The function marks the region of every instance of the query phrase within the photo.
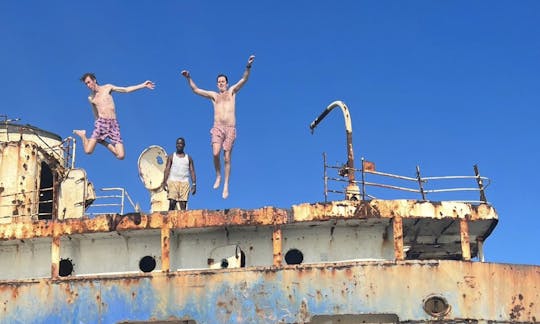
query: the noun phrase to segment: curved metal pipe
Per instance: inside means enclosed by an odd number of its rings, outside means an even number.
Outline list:
[[[310,129],[312,134],[313,134],[315,127],[328,115],[330,111],[336,107],[340,107],[342,111],[345,120],[345,124],[347,144],[347,173],[349,181],[349,184],[347,188],[347,199],[350,199],[356,196],[356,200],[359,193],[358,187],[355,182],[354,159],[353,147],[352,140],[352,125],[348,107],[346,105],[344,102],[338,100],[331,103],[310,125]]]

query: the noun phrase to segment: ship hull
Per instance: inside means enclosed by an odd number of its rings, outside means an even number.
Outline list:
[[[540,312],[540,267],[536,266],[454,261],[381,261],[347,262],[276,267],[260,267],[229,269],[121,274],[4,282],[0,283],[0,323],[120,323],[143,322],[186,323],[308,323],[323,319],[349,318],[350,322],[360,321],[424,323],[436,320],[449,323],[472,321],[499,323],[529,323],[538,321]],[[431,315],[427,301],[434,296],[447,304],[447,308],[436,306]]]

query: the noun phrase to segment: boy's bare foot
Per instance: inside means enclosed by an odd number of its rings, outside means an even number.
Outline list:
[[[86,135],[86,130],[73,130],[73,133],[81,137],[85,137]]]
[[[222,196],[223,199],[227,199],[229,194],[228,189],[229,188],[224,188]]]
[[[216,179],[215,182],[213,186],[213,189],[215,189],[219,188],[221,180],[221,176],[219,174],[217,177],[216,175]]]

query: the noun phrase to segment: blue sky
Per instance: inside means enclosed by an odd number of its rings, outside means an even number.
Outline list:
[[[352,117],[354,150],[358,168],[361,156],[376,163],[377,170],[413,177],[418,164],[424,176],[451,175],[473,175],[473,164],[478,164],[481,174],[492,179],[486,196],[499,212],[500,222],[484,247],[487,261],[540,264],[538,194],[540,154],[538,139],[540,95],[540,1],[216,1],[54,1],[0,1],[0,56],[2,114],[67,137],[74,128],[92,129],[93,117],[87,99],[88,91],[78,78],[85,72],[94,72],[101,84],[132,85],[150,79],[156,83],[156,90],[114,95],[127,154],[126,160],[118,161],[101,146],[90,156],[77,151],[77,165],[85,169],[96,188],[123,186],[145,211],[149,209],[149,194],[138,177],[137,160],[141,152],[150,145],[159,145],[172,153],[177,136],[186,137],[186,151],[194,157],[198,180],[198,193],[190,199],[190,209],[260,208],[266,205],[287,208],[294,204],[323,201],[322,152],[326,152],[331,165],[346,161],[345,131],[342,114],[336,109],[310,134],[308,126],[332,101],[341,100],[348,105]],[[232,84],[240,78],[250,53],[256,55],[251,77],[236,99],[238,138],[234,146],[229,200],[211,188],[214,176],[209,139],[213,113],[210,101],[193,94],[179,72],[188,68],[199,87],[214,90],[216,74],[227,73]]]

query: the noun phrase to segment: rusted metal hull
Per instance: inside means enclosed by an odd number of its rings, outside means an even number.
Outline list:
[[[170,273],[158,272],[150,274],[129,274],[61,279],[57,280],[49,279],[5,282],[0,284],[0,323],[119,323],[133,321],[156,321],[193,320],[197,323],[309,323],[316,315],[373,314],[393,314],[401,322],[423,323],[437,320],[452,323],[468,320],[498,323],[533,323],[540,320],[540,267],[459,261],[401,261],[397,262],[361,262],[197,271],[183,271]],[[450,307],[448,313],[438,318],[428,315],[423,307],[423,302],[433,294],[444,298]]]

